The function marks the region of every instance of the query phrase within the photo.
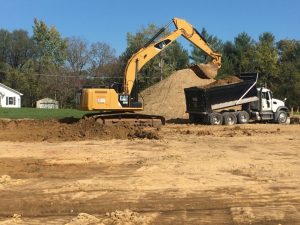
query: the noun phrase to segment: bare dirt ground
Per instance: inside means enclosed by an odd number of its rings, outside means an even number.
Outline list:
[[[147,132],[143,139],[131,134],[137,131],[132,128],[119,128],[122,135],[116,136],[110,134],[112,128],[95,127],[89,128],[85,125],[64,123],[60,127],[58,122],[48,121],[43,124],[39,122],[1,121],[0,128],[0,224],[158,224],[200,224],[223,225],[227,224],[254,225],[300,225],[300,125],[249,124],[229,127],[179,124],[168,124],[160,130],[145,131],[139,129],[138,134]]]

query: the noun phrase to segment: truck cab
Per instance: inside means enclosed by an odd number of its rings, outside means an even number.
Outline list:
[[[272,91],[264,87],[259,87],[261,88],[257,88],[257,91],[259,100],[251,103],[250,105],[251,113],[252,117],[253,117],[257,120],[273,120],[279,123],[285,123],[288,117],[288,110],[286,106],[284,101],[274,98],[273,97]]]

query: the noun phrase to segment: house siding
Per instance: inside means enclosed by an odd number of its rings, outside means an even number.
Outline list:
[[[11,108],[20,108],[21,106],[21,93],[15,92],[6,87],[2,85],[0,85],[0,107]]]

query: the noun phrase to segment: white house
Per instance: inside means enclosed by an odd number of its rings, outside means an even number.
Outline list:
[[[45,98],[38,100],[36,103],[36,107],[38,108],[53,109],[58,109],[58,101],[55,100],[50,98]]]
[[[13,108],[20,108],[21,106],[21,97],[23,94],[1,83],[0,84],[0,107]]]

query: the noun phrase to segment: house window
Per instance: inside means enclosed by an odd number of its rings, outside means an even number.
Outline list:
[[[16,105],[16,97],[6,97],[6,105]]]

